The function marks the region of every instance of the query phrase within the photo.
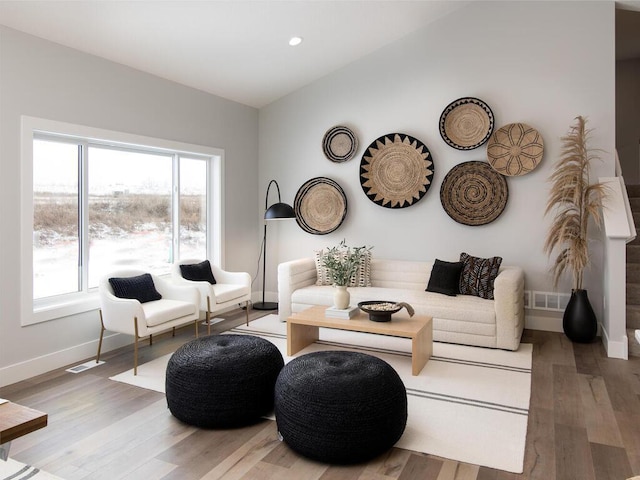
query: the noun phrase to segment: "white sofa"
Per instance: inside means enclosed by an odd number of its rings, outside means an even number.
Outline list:
[[[425,291],[430,277],[433,262],[421,262],[375,259],[371,260],[371,287],[349,287],[352,305],[368,300],[384,300],[410,303],[417,314],[433,316],[434,341],[462,344],[517,351],[524,325],[524,273],[520,267],[502,265],[494,284],[494,301],[468,295],[449,296]],[[316,267],[314,258],[305,258],[282,263],[278,267],[278,283],[279,315],[282,322],[292,314],[314,305],[333,305],[333,287],[316,285]]]

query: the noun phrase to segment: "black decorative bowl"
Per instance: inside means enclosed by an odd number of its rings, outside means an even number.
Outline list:
[[[395,302],[380,300],[376,300],[372,301],[358,302],[358,307],[364,312],[369,314],[369,320],[377,322],[387,322],[391,321],[391,315],[399,311],[403,308],[403,305]],[[374,305],[378,305],[380,304],[388,304],[390,308],[380,309],[375,309],[371,307]]]

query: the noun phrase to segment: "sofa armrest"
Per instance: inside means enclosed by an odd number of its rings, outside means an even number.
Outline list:
[[[316,283],[317,273],[314,258],[304,258],[278,264],[278,307],[280,320],[284,322],[292,314],[291,301],[291,295],[296,290]]]
[[[519,345],[524,326],[524,272],[520,267],[510,266],[502,268],[494,283],[494,293],[496,317],[496,347],[509,350],[517,350]]]

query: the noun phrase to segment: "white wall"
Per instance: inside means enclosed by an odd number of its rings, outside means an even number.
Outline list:
[[[613,176],[614,128],[614,2],[485,2],[479,1],[461,9],[400,40],[260,110],[260,183],[263,193],[269,178],[277,178],[283,191],[283,200],[292,203],[299,187],[311,177],[326,176],[340,183],[348,198],[348,215],[342,226],[332,234],[318,237],[304,232],[295,222],[282,222],[270,228],[267,290],[276,292],[276,263],[313,254],[313,250],[338,243],[344,237],[350,245],[374,245],[373,255],[380,258],[457,260],[461,251],[480,256],[502,255],[505,264],[522,266],[526,273],[526,289],[553,291],[548,260],[542,250],[549,220],[543,216],[547,198],[549,174],[562,149],[560,140],[578,115],[587,116],[594,131],[592,146],[604,149],[603,164],[597,164],[592,177]],[[478,97],[491,105],[498,127],[513,122],[524,122],[539,130],[545,142],[544,159],[536,170],[522,177],[508,178],[509,198],[505,212],[493,223],[479,227],[464,226],[451,220],[440,205],[439,189],[445,175],[454,165],[468,160],[486,160],[486,146],[465,153],[451,148],[439,137],[438,122],[441,112],[451,101],[464,96]],[[359,180],[359,162],[366,147],[379,136],[392,132],[404,132],[421,140],[431,151],[435,165],[434,183],[420,202],[405,209],[387,209],[370,202],[363,192]],[[339,123],[350,127],[358,134],[360,145],[356,158],[342,164],[331,163],[322,153],[321,140],[326,130]],[[593,267],[585,282],[597,315],[602,316],[602,245],[594,241]],[[559,291],[570,292],[569,279],[560,284]]]
[[[13,382],[23,377],[95,354],[100,329],[97,311],[25,327],[20,326],[20,276],[30,272],[21,272],[19,267],[20,195],[20,116],[25,115],[194,144],[222,148],[225,152],[225,267],[232,270],[254,271],[258,254],[256,212],[258,200],[258,179],[256,170],[258,151],[258,113],[255,109],[192,89],[89,55],[0,26],[0,385]]]
[[[624,177],[627,184],[640,184],[640,58],[616,62],[616,144]]]

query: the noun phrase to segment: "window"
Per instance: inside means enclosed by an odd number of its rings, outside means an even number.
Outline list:
[[[101,277],[116,269],[137,266],[159,275],[168,274],[172,263],[181,258],[209,258],[219,263],[222,249],[221,240],[221,150],[91,129],[23,117],[23,155],[25,159],[23,173],[23,189],[29,192],[23,196],[23,209],[32,215],[23,229],[23,235],[29,234],[29,252],[23,243],[23,267],[33,275],[23,275],[29,295],[29,307],[24,306],[23,325],[96,308],[95,290]]]

